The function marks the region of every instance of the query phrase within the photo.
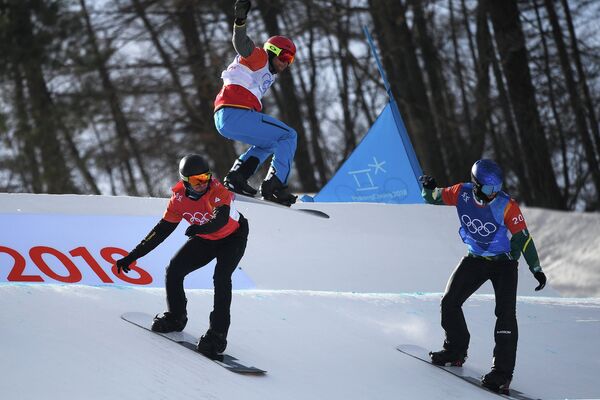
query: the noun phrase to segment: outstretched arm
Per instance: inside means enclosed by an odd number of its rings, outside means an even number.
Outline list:
[[[177,227],[178,223],[169,222],[163,219],[161,219],[158,223],[138,245],[126,256],[116,262],[118,273],[122,270],[127,273],[130,269],[129,266],[138,259],[146,255],[166,239]]]
[[[232,41],[234,48],[239,55],[245,58],[250,56],[255,47],[254,42],[246,35],[246,21],[247,15],[251,8],[251,4],[249,0],[237,0],[234,7],[234,11],[235,19],[234,23]]]

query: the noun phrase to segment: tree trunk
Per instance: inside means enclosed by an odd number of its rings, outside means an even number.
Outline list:
[[[16,38],[16,45],[24,52],[23,56],[19,61],[25,77],[31,113],[34,124],[34,136],[40,152],[41,168],[41,176],[47,193],[78,193],[79,191],[76,185],[74,184],[59,141],[59,131],[55,118],[55,112],[42,70],[42,57],[33,32],[30,11],[26,2],[17,2],[14,11],[15,24],[19,27],[19,34]]]
[[[564,10],[571,42],[572,54],[576,67],[579,79],[578,80],[583,90],[585,102],[592,131],[594,135],[596,149],[596,153],[600,158],[600,129],[598,121],[587,81],[586,75],[582,65],[581,56],[578,44],[576,33],[574,28],[569,6],[567,0],[561,0]]]
[[[319,86],[317,81],[318,73],[314,51],[315,29],[310,27],[308,33],[308,42],[305,44],[308,52],[308,58],[306,61],[306,68],[309,81],[306,85],[301,74],[299,77],[300,86],[307,108],[307,116],[310,129],[311,145],[313,156],[315,160],[315,166],[318,173],[319,185],[322,188],[330,178],[328,169],[326,165],[321,144],[322,138],[317,108],[316,95],[316,90]],[[312,21],[313,10],[311,1],[304,4],[308,17]]]
[[[450,182],[458,182],[464,177],[468,168],[470,157],[464,153],[466,149],[461,148],[462,141],[458,124],[451,105],[455,103],[450,95],[444,78],[442,65],[433,40],[427,28],[427,22],[424,15],[422,0],[411,0],[418,40],[423,56],[423,61],[431,95],[431,101],[432,114],[440,142],[447,143],[444,147],[448,169],[448,175]]]
[[[213,160],[214,164],[213,168],[220,176],[224,176],[230,168],[237,156],[234,147],[233,142],[219,135],[213,127],[213,104],[205,99],[213,99],[218,90],[221,81],[219,77],[207,62],[204,56],[208,52],[206,47],[200,40],[200,36],[196,19],[196,10],[193,1],[186,0],[180,3],[176,13],[179,28],[183,35],[188,57],[188,62],[191,71],[196,92],[197,104],[193,106],[198,109],[195,113],[203,125],[195,129],[206,133],[202,135],[197,134],[199,141],[204,142],[207,151]]]
[[[356,138],[354,121],[352,116],[355,114],[351,109],[349,94],[349,76],[348,71],[349,67],[348,58],[349,32],[346,26],[342,26],[347,22],[339,18],[334,18],[335,24],[335,30],[338,43],[337,60],[339,60],[339,72],[340,76],[338,76],[339,96],[342,108],[344,134],[345,140],[345,147],[342,158],[347,159],[349,155],[353,152],[356,147]],[[338,1],[334,1],[333,4],[335,14],[340,15],[340,6]],[[335,54],[332,48],[330,53]]]
[[[530,178],[532,166],[524,162],[527,158],[517,131],[515,119],[512,111],[508,93],[504,82],[504,78],[495,52],[491,40],[491,35],[488,28],[487,21],[487,13],[486,15],[485,29],[487,30],[486,36],[490,41],[488,45],[491,52],[492,69],[498,92],[498,99],[502,113],[502,118],[505,122],[506,126],[506,133],[508,141],[508,149],[515,153],[512,159],[514,162],[510,169],[513,169],[518,178],[521,198],[528,204],[534,204],[536,192],[532,191],[530,182],[532,178]],[[487,0],[482,0],[482,3],[487,3]]]
[[[534,203],[528,205],[551,208],[564,209],[565,204],[557,184],[550,157],[550,153],[538,110],[528,62],[528,56],[518,11],[516,0],[490,1],[489,7],[497,45],[507,82],[509,95],[512,102],[522,146],[536,175],[535,179],[531,179],[531,189],[535,192]]]
[[[476,20],[476,41],[478,52],[478,60],[474,58],[474,64],[476,68],[475,107],[473,122],[473,136],[471,141],[474,148],[479,151],[478,155],[483,154],[485,139],[488,132],[487,121],[489,121],[491,116],[490,91],[490,79],[489,75],[491,62],[493,55],[493,50],[487,24],[487,10],[484,2],[480,1],[477,7]],[[473,56],[477,57],[473,51]]]
[[[407,24],[405,9],[401,2],[394,0],[369,0],[370,10],[374,23],[374,31],[381,50],[383,63],[393,91],[398,92],[398,104],[406,123],[408,132],[424,172],[435,176],[441,184],[451,184],[441,150],[442,144],[438,138],[429,105],[426,88],[418,61],[415,48],[410,30]]]
[[[594,148],[593,140],[588,129],[586,120],[580,98],[574,78],[565,44],[554,5],[552,0],[544,0],[558,52],[562,72],[565,79],[567,90],[569,94],[569,102],[574,112],[577,132],[581,139],[584,147],[586,158],[597,192],[600,192],[600,169]]]
[[[125,168],[125,176],[128,178],[123,180],[128,194],[139,196],[137,181],[134,175],[131,158],[135,159],[143,177],[147,192],[150,194],[153,192],[148,175],[145,171],[145,167],[140,155],[139,147],[132,135],[123,111],[120,102],[116,89],[111,80],[104,58],[101,53],[97,41],[96,36],[91,23],[85,2],[85,0],[80,0],[80,4],[84,17],[91,48],[96,59],[94,64],[97,68],[101,79],[102,87],[112,115],[118,140],[117,155],[121,163]]]
[[[16,114],[16,124],[15,135],[20,152],[17,156],[20,165],[19,172],[23,181],[23,189],[35,193],[42,193],[43,189],[40,165],[36,152],[37,141],[32,126],[30,125],[25,96],[25,89],[23,83],[23,78],[20,69],[15,65],[13,68],[13,81],[15,85],[15,92],[14,107]]]
[[[553,117],[556,125],[558,143],[560,143],[560,147],[562,159],[562,172],[564,183],[563,196],[568,203],[568,197],[570,185],[570,178],[568,164],[567,152],[565,134],[562,122],[556,101],[552,75],[551,72],[548,47],[546,39],[546,34],[543,28],[542,22],[539,11],[537,0],[533,0],[534,9],[536,16],[536,20],[541,40],[543,52],[544,66],[544,73],[545,73],[548,85],[548,94]]]
[[[453,44],[455,74],[457,78],[461,94],[464,124],[465,124],[467,128],[468,138],[473,138],[474,136],[472,126],[472,120],[469,101],[467,93],[468,88],[463,76],[463,67],[460,55],[458,42],[456,32],[456,28],[454,18],[454,8],[452,0],[448,0],[448,3],[450,19],[451,39]],[[475,140],[481,140],[480,138]]]

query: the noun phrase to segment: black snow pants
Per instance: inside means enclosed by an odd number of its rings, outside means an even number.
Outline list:
[[[186,300],[183,281],[186,275],[204,266],[216,258],[216,264],[213,277],[214,285],[214,299],[213,310],[210,314],[210,327],[215,331],[227,335],[230,323],[230,308],[232,297],[232,275],[243,256],[245,251],[249,229],[247,220],[242,215],[239,221],[240,225],[236,231],[223,239],[215,240],[209,240],[194,236],[185,243],[172,258],[166,270],[166,276],[165,280],[168,310],[176,315],[186,314]]]
[[[493,368],[511,377],[515,366],[518,335],[518,329],[516,317],[516,296],[518,277],[518,262],[514,260],[489,260],[470,256],[463,258],[449,279],[446,290],[441,302],[441,323],[446,335],[444,349],[465,353],[469,346],[470,336],[462,309],[463,303],[479,288],[489,279],[493,285],[496,303],[495,308],[496,321],[494,334],[495,344],[493,355]]]

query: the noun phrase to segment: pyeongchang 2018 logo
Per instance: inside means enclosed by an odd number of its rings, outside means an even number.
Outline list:
[[[188,213],[190,212],[185,212],[182,216],[192,224],[197,224],[201,225],[209,221],[212,214],[209,212],[204,213],[200,212],[195,212],[194,214]]]
[[[467,215],[465,214],[461,216],[461,220],[464,226],[468,229],[471,234],[478,234],[481,236],[486,237],[493,233],[497,231],[497,226],[491,222],[487,222],[484,224],[481,220],[477,219],[472,219]]]
[[[263,95],[264,95],[268,89],[273,85],[274,80],[271,74],[270,73],[266,73],[259,79],[261,79],[261,83],[259,86],[259,90],[262,96]]]

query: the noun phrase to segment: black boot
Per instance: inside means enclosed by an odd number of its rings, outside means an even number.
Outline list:
[[[210,358],[215,358],[226,349],[227,344],[226,335],[222,333],[217,332],[211,329],[209,329],[199,340],[197,344],[197,350],[201,353],[205,355]]]
[[[237,159],[229,172],[225,177],[223,181],[224,185],[230,190],[236,193],[253,197],[257,194],[257,190],[248,184],[247,181],[254,173],[259,164],[259,159],[251,156],[251,157],[244,161]]]
[[[493,368],[491,372],[482,377],[481,381],[482,385],[492,391],[503,394],[509,394],[509,388],[512,378],[512,373],[505,373]]]
[[[430,352],[429,355],[433,364],[443,366],[455,366],[459,367],[463,365],[467,357],[466,352],[457,352],[444,349],[436,352]]]
[[[296,202],[297,196],[290,193],[288,187],[282,183],[276,175],[272,174],[264,181],[261,186],[261,193],[264,199],[270,201],[278,203],[289,207]]]
[[[157,314],[154,319],[151,329],[153,331],[161,333],[167,333],[175,331],[180,332],[184,329],[187,323],[187,315],[184,314],[179,316],[167,311],[161,314]]]

